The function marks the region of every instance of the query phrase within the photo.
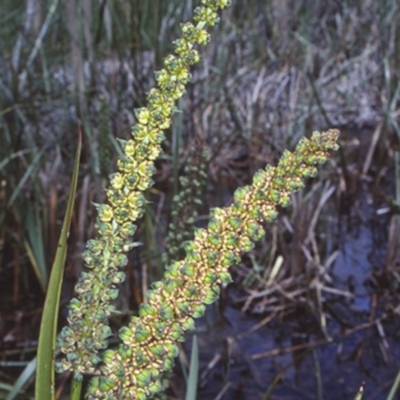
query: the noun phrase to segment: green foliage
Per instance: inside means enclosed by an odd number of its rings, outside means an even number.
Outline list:
[[[56,344],[57,325],[62,281],[67,251],[67,240],[69,233],[74,205],[79,172],[79,162],[81,151],[81,137],[79,140],[75,158],[74,171],[71,181],[71,188],[59,241],[58,249],[54,261],[48,286],[41,324],[37,356],[37,366],[35,392],[35,399],[49,400],[55,398],[54,381],[54,365],[55,361],[54,357]]]

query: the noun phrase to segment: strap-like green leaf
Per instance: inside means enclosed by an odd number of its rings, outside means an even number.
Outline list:
[[[198,379],[199,361],[197,338],[197,337],[193,335],[192,347],[190,367],[189,378],[188,378],[186,395],[185,400],[196,400],[197,388]]]
[[[74,168],[69,196],[67,206],[57,250],[51,273],[50,279],[45,302],[40,330],[37,358],[37,369],[35,391],[35,400],[53,400],[55,395],[54,378],[54,368],[55,348],[57,329],[57,323],[61,289],[64,267],[67,250],[67,242],[71,221],[78,178],[79,163],[81,148],[81,136],[79,139],[75,159]]]
[[[34,374],[36,369],[36,358],[35,358],[29,362],[24,369],[16,381],[5,399],[6,400],[13,400],[17,397],[20,392],[20,391],[24,386],[31,378]]]

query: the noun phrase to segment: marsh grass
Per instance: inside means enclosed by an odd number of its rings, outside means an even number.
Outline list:
[[[329,336],[323,302],[326,295],[351,299],[351,292],[335,288],[330,276],[338,244],[335,226],[344,197],[354,206],[354,193],[362,180],[375,182],[369,188],[395,211],[399,206],[399,142],[398,111],[400,53],[399,5],[392,1],[271,1],[249,0],[245,9],[238,1],[226,14],[216,32],[217,39],[207,48],[203,63],[193,71],[193,79],[164,149],[166,154],[157,162],[156,186],[147,195],[150,203],[137,236],[144,246],[132,252],[121,301],[127,314],[141,302],[146,288],[162,271],[160,256],[164,251],[164,240],[172,196],[179,192],[179,178],[193,137],[212,149],[209,171],[209,183],[201,199],[203,206],[195,224],[202,225],[208,220],[207,209],[228,203],[235,187],[248,183],[253,173],[267,163],[274,163],[285,147],[292,148],[298,139],[314,129],[336,126],[347,132],[361,132],[355,137],[344,135],[344,149],[329,173],[315,179],[305,192],[293,197],[293,209],[271,228],[269,240],[260,244],[234,271],[235,283],[241,292],[239,303],[243,311],[261,314],[262,320],[269,321],[271,316],[292,314],[301,303],[313,314],[324,336]],[[0,7],[0,91],[1,95],[0,150],[0,232],[3,333],[3,358],[14,361],[18,344],[35,340],[40,309],[65,205],[78,123],[83,125],[84,137],[81,176],[71,234],[72,247],[67,264],[65,299],[71,298],[73,285],[82,267],[80,255],[86,241],[93,233],[94,215],[93,202],[101,202],[103,181],[112,170],[119,147],[115,137],[126,138],[134,121],[133,108],[143,105],[145,92],[153,82],[153,72],[170,49],[181,24],[199,1],[122,1],[92,2],[90,11],[87,2],[51,1],[30,0],[26,2],[3,0]],[[399,287],[398,256],[398,217],[393,215],[384,276],[393,276]],[[15,371],[8,369],[3,382],[15,381]],[[396,189],[383,176],[396,176]],[[356,152],[368,155],[360,161],[353,156]],[[29,346],[23,350],[30,360]],[[11,308],[22,317],[12,316]]]

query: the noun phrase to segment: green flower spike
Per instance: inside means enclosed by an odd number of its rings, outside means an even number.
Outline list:
[[[213,209],[208,229],[197,230],[193,241],[186,245],[186,259],[175,262],[166,270],[163,281],[155,283],[148,293],[148,302],[140,307],[139,317],[132,318],[128,328],[120,329],[120,337],[123,341],[118,350],[106,354],[101,367],[101,376],[92,379],[89,385],[89,399],[141,399],[150,398],[158,391],[163,390],[165,383],[161,381],[166,371],[172,368],[174,358],[177,354],[176,341],[181,339],[185,332],[194,328],[194,317],[203,316],[205,305],[211,303],[218,297],[219,285],[230,281],[229,267],[239,262],[242,253],[251,249],[254,241],[258,240],[265,234],[261,225],[264,221],[272,221],[277,215],[277,207],[288,205],[289,193],[303,188],[302,179],[308,177],[317,165],[326,161],[330,151],[338,149],[337,140],[340,132],[333,129],[323,133],[315,132],[310,139],[302,139],[293,153],[285,152],[276,168],[269,166],[255,174],[252,185],[236,190],[233,203],[230,207]],[[106,394],[102,389],[102,384],[107,386]],[[131,351],[127,355],[127,347]]]
[[[97,353],[107,345],[106,336],[104,332],[108,332],[108,318],[115,310],[109,303],[119,295],[116,285],[124,281],[124,274],[118,270],[127,264],[127,259],[123,254],[137,245],[130,239],[136,229],[135,221],[142,216],[145,199],[142,193],[153,184],[151,177],[155,170],[154,161],[161,153],[161,143],[164,139],[163,131],[170,127],[172,115],[175,111],[175,101],[181,97],[190,78],[189,68],[201,59],[194,46],[209,43],[209,33],[203,28],[214,26],[218,20],[217,12],[229,5],[229,0],[202,0],[202,5],[195,10],[196,25],[189,23],[182,25],[182,38],[175,42],[175,55],[168,56],[164,61],[164,69],[156,73],[157,88],[151,89],[147,95],[148,107],[136,110],[137,125],[133,128],[131,140],[121,141],[125,156],[118,160],[118,171],[110,177],[111,183],[107,193],[109,204],[97,205],[98,215],[96,222],[96,239],[88,241],[83,257],[89,272],[83,274],[76,286],[76,299],[72,300],[69,309],[68,321],[69,325],[62,330],[58,338],[58,346],[66,357],[57,363],[57,372],[72,370],[76,379],[80,379],[83,373],[96,373],[99,357]],[[121,379],[114,371],[113,376],[107,379],[101,379],[97,381],[102,388],[107,390]],[[164,308],[157,316],[167,321],[173,314],[172,310]],[[132,379],[141,384],[150,379],[146,376],[132,374]],[[153,387],[147,390],[153,392],[159,390],[155,379],[152,375]],[[156,356],[151,352],[145,353],[151,360]],[[137,333],[138,338],[143,339],[143,334]],[[126,395],[129,399],[139,398]],[[155,363],[154,368],[159,368]]]

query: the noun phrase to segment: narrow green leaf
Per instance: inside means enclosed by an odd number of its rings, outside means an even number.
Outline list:
[[[10,198],[7,204],[7,208],[12,206],[28,179],[33,173],[39,165],[40,160],[41,158],[44,154],[47,149],[45,145],[35,156],[31,164],[27,169],[18,184]]]
[[[400,371],[399,371],[396,377],[395,381],[392,386],[389,394],[386,400],[393,400],[399,387],[400,383]]]
[[[42,224],[43,218],[41,217],[37,203],[33,203],[31,208],[29,207],[26,218],[26,226],[28,234],[28,238],[33,257],[35,259],[37,266],[39,275],[38,278],[42,287],[44,294],[48,283],[48,273],[49,273],[45,255],[45,244],[43,234]]]
[[[79,164],[81,149],[81,134],[80,134],[75,158],[75,162],[70,191],[67,206],[57,250],[51,273],[45,302],[40,330],[37,358],[37,369],[35,391],[35,400],[53,400],[55,395],[54,378],[55,348],[57,329],[57,323],[59,306],[61,289],[65,260],[67,251],[67,242],[71,221],[78,178]]]
[[[198,383],[199,359],[198,348],[197,338],[194,334],[193,338],[191,356],[190,369],[185,400],[196,400],[197,389]]]
[[[20,392],[21,390],[27,382],[31,379],[35,372],[36,368],[36,358],[33,359],[33,360],[28,363],[16,381],[5,399],[6,400],[11,400],[15,399]]]

